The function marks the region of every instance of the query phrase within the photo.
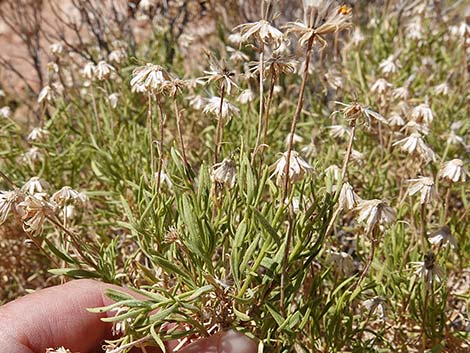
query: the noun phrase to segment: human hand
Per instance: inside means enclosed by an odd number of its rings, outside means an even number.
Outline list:
[[[96,314],[88,312],[86,308],[102,307],[110,304],[110,299],[105,296],[104,291],[112,286],[92,280],[76,280],[57,286],[44,289],[16,300],[0,307],[0,343],[1,351],[7,353],[44,353],[47,348],[54,348],[62,346],[73,352],[88,353],[96,353],[103,352],[102,348],[103,340],[111,338],[111,324],[103,322],[101,318],[106,317],[106,313]],[[226,331],[197,341],[179,351],[181,353],[257,353],[257,344],[247,337],[234,331]],[[147,353],[156,353],[160,350],[146,348]],[[130,351],[138,353],[140,349]]]

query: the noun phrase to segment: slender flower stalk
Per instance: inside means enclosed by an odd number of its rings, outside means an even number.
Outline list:
[[[348,144],[346,153],[344,157],[341,175],[342,180],[345,180],[347,169],[347,168],[350,158],[352,150],[352,147],[355,136],[356,126],[354,121],[351,125],[351,132]]]
[[[447,182],[447,189],[445,197],[445,204],[443,220],[444,222],[447,220],[450,202],[452,185],[458,182],[465,182],[468,175],[469,175],[465,168],[462,160],[458,159],[454,159],[443,164],[442,168],[439,170],[438,175],[439,179]]]
[[[189,168],[189,164],[184,143],[184,142],[181,125],[181,113],[178,107],[176,96],[176,94],[173,98],[174,107],[176,119],[178,134],[180,142],[180,145],[182,153],[183,161],[185,165],[186,170],[187,169]]]
[[[215,144],[214,163],[215,165],[218,161],[220,152],[222,137],[223,139],[223,107],[226,90],[225,92],[225,86],[226,85],[222,84],[220,90],[220,102],[219,106],[217,124],[216,129]]]
[[[396,217],[396,211],[385,202],[377,199],[371,200],[361,200],[356,208],[359,213],[357,220],[359,222],[366,221],[366,236],[370,236],[371,240],[371,251],[365,267],[358,280],[353,287],[352,292],[361,284],[370,268],[375,255],[376,248],[379,242],[380,231],[379,224],[387,225],[395,221]]]
[[[264,66],[265,72],[264,77],[270,77],[270,88],[267,101],[265,107],[265,116],[263,125],[262,142],[262,146],[266,146],[267,142],[267,134],[269,123],[270,114],[270,110],[276,82],[279,76],[283,73],[292,73],[296,70],[292,60],[287,58],[283,58],[280,54],[274,53],[271,58],[267,60]],[[260,166],[262,163],[262,155],[261,153]]]
[[[276,48],[280,46],[283,39],[284,35],[281,31],[271,25],[267,19],[267,15],[271,4],[271,0],[267,1],[261,1],[261,19],[256,22],[243,24],[234,28],[235,31],[240,31],[242,41],[246,41],[252,38],[258,41],[259,45],[257,49],[259,56],[259,62],[258,66],[259,70],[259,100],[258,123],[258,127],[254,150],[253,149],[251,165],[253,165],[255,158],[259,148],[263,129],[263,121],[265,100],[264,93],[264,79],[265,73],[264,64],[265,44],[273,44]]]
[[[162,103],[160,98],[158,94],[157,97],[157,103],[159,111],[159,141],[157,146],[158,154],[159,152],[159,157],[157,171],[157,180],[156,187],[157,193],[160,189],[162,172],[163,164],[164,140],[163,142],[164,132],[165,115],[164,113]],[[156,174],[151,174],[154,175]]]
[[[252,164],[253,164],[258,150],[261,138],[263,127],[263,119],[264,97],[264,42],[261,41],[259,51],[259,69],[260,67],[259,74],[259,104],[258,127],[255,145],[252,156]]]
[[[162,92],[167,94],[173,98],[173,105],[176,118],[176,123],[180,146],[185,167],[186,171],[189,171],[189,164],[186,153],[186,149],[184,143],[181,122],[181,112],[178,106],[177,98],[178,94],[182,93],[183,88],[187,87],[188,83],[187,81],[172,77],[170,81],[169,79],[163,86]]]
[[[146,65],[138,67],[133,71],[130,83],[133,92],[146,93],[148,97],[147,126],[149,134],[150,161],[152,177],[155,175],[155,160],[153,146],[154,141],[153,130],[153,123],[152,100],[155,96],[159,107],[160,119],[160,144],[158,145],[159,155],[157,185],[157,191],[159,190],[160,182],[160,174],[163,162],[163,125],[164,121],[162,108],[160,98],[160,94],[162,93],[166,83],[171,79],[170,75],[161,66],[148,63]]]
[[[420,224],[420,233],[421,243],[423,251],[426,251],[426,239],[425,241],[426,233],[426,205],[430,203],[438,197],[436,192],[433,178],[429,177],[419,177],[417,178],[408,180],[410,186],[408,190],[408,193],[411,197],[419,192],[420,194],[420,217],[421,215]]]
[[[265,118],[263,126],[262,141],[262,146],[266,145],[267,141],[267,134],[269,122],[270,114],[270,109],[272,101],[274,90],[275,84],[277,77],[275,73],[276,72],[273,72],[271,78],[270,84],[270,88],[266,105],[265,114]]]
[[[208,56],[210,67],[210,71],[204,71],[208,75],[202,78],[206,80],[206,83],[217,82],[219,83],[220,98],[218,110],[218,117],[216,130],[214,158],[214,165],[218,162],[223,134],[223,121],[227,114],[229,109],[229,105],[223,103],[226,95],[231,95],[232,87],[239,88],[231,78],[236,74],[228,68],[227,68],[225,64],[217,62],[213,56],[209,54]],[[207,105],[205,110],[209,110]]]
[[[289,177],[290,159],[294,143],[294,136],[297,123],[299,117],[303,106],[303,99],[307,80],[310,61],[312,49],[314,41],[314,35],[308,41],[305,56],[305,63],[301,86],[297,103],[296,109],[294,115],[292,119],[289,137],[289,141],[287,151],[285,171],[286,176],[284,183],[283,196],[282,200],[286,200],[288,195]]]
[[[150,151],[150,159],[151,175],[155,175],[155,159],[153,145],[154,138],[153,133],[153,118],[152,105],[152,101],[153,99],[152,94],[148,93],[148,100],[147,119],[147,123],[148,135]]]

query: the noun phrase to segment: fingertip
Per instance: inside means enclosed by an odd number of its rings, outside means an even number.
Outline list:
[[[65,284],[45,289],[26,296],[7,304],[0,309],[2,316],[1,334],[19,345],[28,347],[33,351],[42,352],[51,347],[64,346],[73,351],[87,352],[99,344],[108,331],[110,325],[101,321],[105,314],[97,314],[89,313],[85,308],[98,307],[106,305],[105,289],[110,286],[94,280],[84,279],[69,282]]]

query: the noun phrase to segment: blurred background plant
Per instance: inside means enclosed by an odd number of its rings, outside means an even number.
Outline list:
[[[198,337],[233,328],[256,339],[264,352],[469,351],[469,314],[469,108],[470,5],[462,1],[238,1],[106,1],[79,0],[63,1],[2,1],[0,9],[4,32],[16,35],[23,48],[25,64],[10,52],[1,55],[1,145],[0,244],[1,302],[5,302],[34,289],[76,278],[92,278],[132,287],[141,299],[115,291],[107,293],[117,303],[94,311],[114,310],[115,339],[107,344],[107,352],[124,352],[136,345],[159,345],[167,339],[178,339],[181,347]]]

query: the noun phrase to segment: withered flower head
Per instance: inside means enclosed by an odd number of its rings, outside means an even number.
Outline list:
[[[380,319],[381,320],[385,320],[386,316],[385,315],[385,299],[377,296],[370,299],[366,300],[362,303],[363,307],[369,311],[369,315],[378,315]]]
[[[21,217],[23,221],[23,228],[25,232],[32,233],[41,233],[43,228],[44,223],[47,217],[53,215],[57,210],[57,206],[55,202],[51,202],[47,201],[42,198],[33,196],[26,196],[26,198],[21,202],[17,205],[18,212]]]
[[[465,182],[467,177],[468,173],[464,168],[463,161],[459,159],[453,159],[453,160],[446,162],[441,169],[438,174],[439,177],[443,179],[454,183],[460,181]]]
[[[219,63],[211,54],[208,54],[209,66],[209,70],[205,70],[204,73],[207,75],[201,78],[207,81],[205,83],[220,82],[220,87],[224,89],[227,94],[231,95],[232,87],[239,88],[233,80],[234,75],[235,77],[235,72],[231,70],[226,66],[224,61]]]
[[[396,218],[396,211],[392,207],[388,206],[386,202],[376,199],[371,200],[364,200],[360,201],[356,209],[359,213],[357,220],[359,222],[366,221],[366,233],[370,233],[377,225],[382,224],[389,224],[393,222]]]
[[[427,146],[421,134],[416,132],[414,132],[409,136],[393,143],[393,146],[399,145],[403,151],[405,151],[412,155],[418,155],[423,158],[425,162],[435,161],[435,153],[431,148]]]
[[[22,186],[21,190],[26,193],[33,195],[37,193],[42,193],[46,191],[50,186],[48,182],[38,177],[32,177]]]
[[[293,183],[302,179],[307,175],[313,173],[314,168],[309,164],[295,151],[291,151],[289,166],[289,182]],[[278,185],[282,185],[284,180],[286,176],[286,170],[288,152],[284,152],[279,160],[275,164],[275,170],[272,176],[276,175],[276,181]]]
[[[420,192],[420,204],[427,204],[437,199],[437,193],[435,189],[434,182],[433,178],[429,177],[422,177],[424,176],[413,179],[409,179],[408,181],[410,184],[408,191],[408,195],[412,196]]]
[[[134,69],[130,83],[133,92],[159,93],[160,92],[165,81],[169,80],[170,78],[169,74],[164,70],[164,68],[158,65],[148,63],[144,66],[141,66]]]
[[[388,125],[388,121],[380,114],[374,111],[369,108],[358,103],[357,102],[348,104],[340,102],[334,102],[344,107],[341,110],[333,112],[332,114],[337,114],[335,113],[341,112],[350,123],[351,125],[355,125],[358,123],[358,119],[362,117],[364,118],[364,122],[367,126],[371,126],[370,125],[372,118],[385,124]]]
[[[430,244],[437,246],[439,248],[444,245],[451,244],[449,245],[453,248],[457,248],[457,244],[455,239],[452,234],[450,229],[446,224],[435,231],[431,233],[430,237],[428,239]]]
[[[347,182],[345,182],[342,186],[340,193],[339,200],[339,206],[340,208],[348,211],[353,209],[358,206],[358,205],[362,200],[354,191],[352,186]]]
[[[239,115],[239,109],[225,99],[222,101],[220,97],[215,97],[215,96],[206,100],[205,107],[204,105],[203,112],[206,113],[210,113],[216,115],[218,119],[220,114],[222,119],[223,119],[225,123],[228,123],[233,115]]]
[[[425,281],[426,285],[430,288],[435,278],[439,282],[444,278],[445,274],[443,268],[436,263],[436,259],[435,254],[430,250],[424,257],[424,261],[420,262],[411,262],[410,265],[415,268],[415,274],[421,275]]]
[[[232,30],[235,32],[240,32],[241,36],[241,41],[246,42],[251,39],[256,39],[266,44],[274,43],[275,47],[279,47],[281,43],[284,38],[284,34],[279,30],[273,26],[266,20],[263,19],[256,22],[248,23],[243,24],[239,25]]]
[[[95,74],[97,79],[101,81],[108,79],[115,70],[113,66],[109,64],[105,61],[101,61],[96,65],[95,70]]]
[[[0,225],[4,223],[11,212],[15,211],[18,204],[24,200],[25,195],[18,189],[11,191],[0,191]]]
[[[214,164],[212,168],[211,174],[211,178],[212,182],[217,183],[221,185],[225,185],[232,189],[235,184],[236,176],[236,162],[229,158],[225,158],[222,162]]]

